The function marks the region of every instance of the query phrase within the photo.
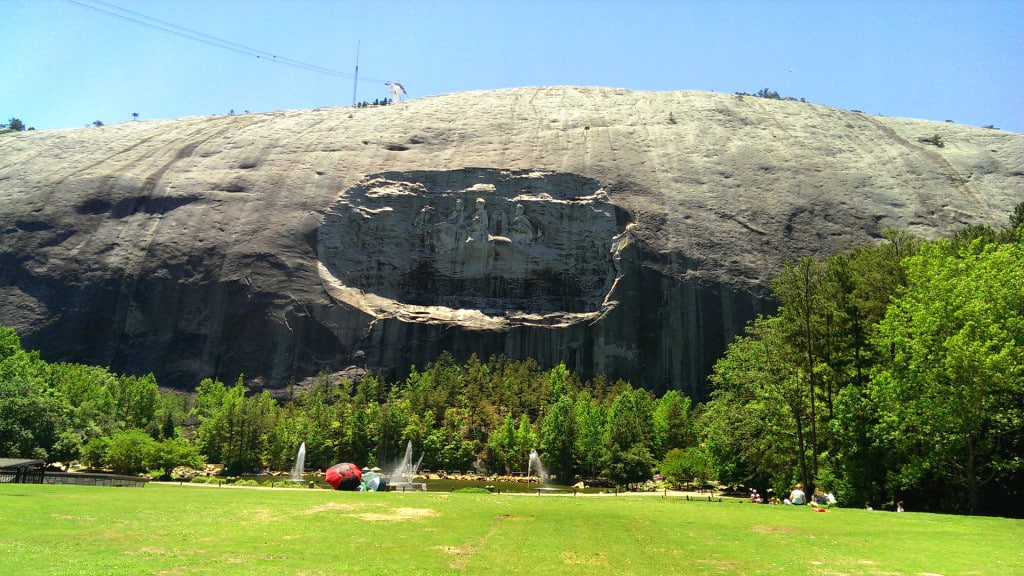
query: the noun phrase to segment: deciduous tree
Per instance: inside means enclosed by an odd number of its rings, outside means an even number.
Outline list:
[[[1020,455],[1024,440],[1024,244],[987,244],[979,240],[960,251],[952,250],[949,242],[941,241],[924,246],[917,255],[906,260],[909,290],[893,304],[880,326],[878,345],[890,353],[890,359],[873,380],[869,391],[878,414],[876,437],[892,451],[899,465],[893,474],[903,490],[920,490],[923,484],[934,477],[940,485],[932,487],[948,495],[962,495],[961,509],[979,511],[982,487],[991,482],[1004,483],[1024,469]]]

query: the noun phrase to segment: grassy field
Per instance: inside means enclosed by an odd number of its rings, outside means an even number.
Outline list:
[[[144,488],[126,488],[0,484],[0,574],[67,575],[316,575],[579,574],[695,575],[699,574],[796,575],[1024,575],[1024,520],[838,509],[819,514],[807,508],[760,506],[745,503],[693,501],[659,495],[543,496],[442,493],[357,493],[302,489],[253,489],[152,483]]]

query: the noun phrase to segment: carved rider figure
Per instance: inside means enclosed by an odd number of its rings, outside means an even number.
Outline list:
[[[509,237],[515,242],[528,243],[534,241],[541,235],[539,229],[536,225],[529,217],[525,215],[525,208],[521,203],[517,203],[515,207],[515,215],[511,221]]]

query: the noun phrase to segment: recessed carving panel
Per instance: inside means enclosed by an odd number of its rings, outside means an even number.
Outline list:
[[[520,323],[560,325],[579,321],[600,313],[607,305],[619,273],[616,258],[629,241],[626,215],[610,203],[596,181],[574,174],[476,169],[454,171],[388,173],[371,176],[345,192],[327,209],[318,237],[318,254],[322,278],[331,295],[376,316],[399,316],[412,320],[439,321],[491,328]]]

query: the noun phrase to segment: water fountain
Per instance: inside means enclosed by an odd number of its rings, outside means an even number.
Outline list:
[[[391,471],[389,476],[388,485],[392,487],[403,487],[411,485],[418,470],[422,457],[414,464],[412,460],[412,453],[413,449],[412,442],[409,440],[403,459]]]
[[[290,478],[292,482],[300,483],[304,481],[303,476],[305,463],[306,447],[304,442],[302,442],[298,450],[294,466]]]
[[[547,485],[548,475],[546,470],[544,467],[536,450],[532,450],[530,453],[528,467],[527,477],[532,477],[535,473],[538,478],[540,483],[543,485]]]

